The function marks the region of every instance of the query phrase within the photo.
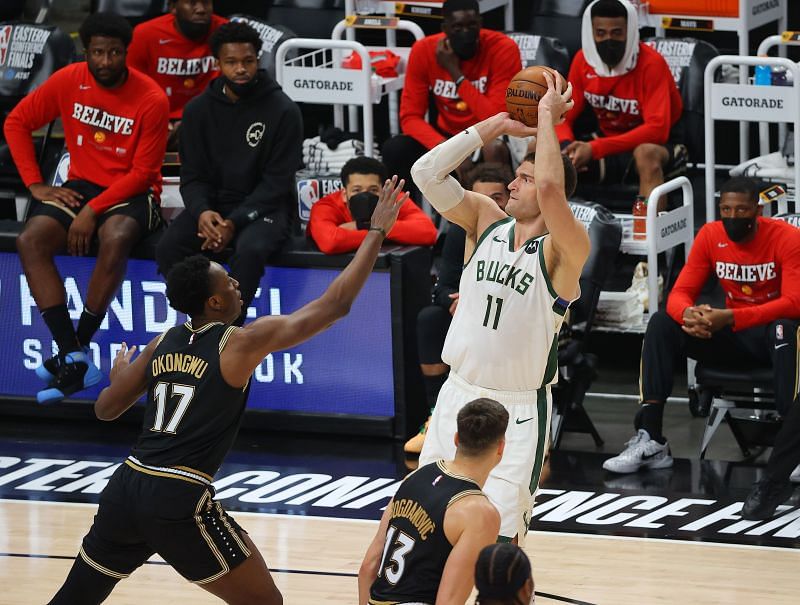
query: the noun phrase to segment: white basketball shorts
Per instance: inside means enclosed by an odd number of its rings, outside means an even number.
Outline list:
[[[509,413],[509,422],[505,436],[506,442],[502,460],[492,471],[483,489],[501,515],[500,540],[510,540],[517,536],[521,547],[526,536],[547,446],[551,409],[551,396],[549,386],[535,391],[504,391],[482,388],[468,383],[451,371],[440,392],[426,434],[423,448],[419,460],[420,466],[434,462],[439,459],[452,460],[455,454],[454,436],[457,430],[457,414],[464,405],[478,398],[494,399],[505,406]]]

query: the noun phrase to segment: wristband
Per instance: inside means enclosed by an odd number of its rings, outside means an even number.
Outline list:
[[[388,236],[386,232],[383,228],[374,226],[370,226],[368,230],[369,231],[375,231],[381,233],[384,239]]]
[[[369,230],[370,226],[370,221],[368,220],[369,219],[365,220],[361,219],[363,220],[356,220],[356,226],[357,230]]]
[[[464,75],[460,75],[455,81],[454,80],[456,89],[458,89],[463,82],[466,78]]]

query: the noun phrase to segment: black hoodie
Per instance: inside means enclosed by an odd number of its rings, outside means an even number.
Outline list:
[[[303,129],[302,116],[298,107],[265,71],[258,70],[259,80],[253,93],[234,102],[223,93],[223,78],[214,79],[204,92],[189,102],[184,110],[180,133],[181,181],[180,191],[186,208],[197,220],[205,210],[215,210],[233,222],[237,232],[254,220],[277,211],[290,212],[293,205],[296,170],[302,167],[302,143]]]

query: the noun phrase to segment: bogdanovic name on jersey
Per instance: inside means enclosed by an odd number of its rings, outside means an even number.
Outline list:
[[[478,260],[475,264],[476,271],[475,275],[478,282],[485,280],[492,281],[511,288],[522,295],[525,294],[535,279],[530,273],[524,272],[520,278],[521,268],[514,268],[512,265],[506,264],[501,265],[499,261],[490,260],[487,267],[487,261],[483,260]]]
[[[430,533],[436,529],[436,525],[431,519],[424,507],[415,500],[406,498],[391,502],[390,519],[401,518],[407,518],[419,533],[421,541],[425,541]]]

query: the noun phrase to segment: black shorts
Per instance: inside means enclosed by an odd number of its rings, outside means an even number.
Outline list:
[[[214,489],[211,485],[137,470],[127,460],[115,472],[101,496],[99,507],[92,526],[82,542],[80,557],[97,571],[118,579],[126,578],[156,552],[187,580],[200,584],[216,580],[245,561],[251,554],[244,541],[244,531],[213,497]]]
[[[154,196],[150,193],[145,193],[125,200],[111,207],[98,216],[98,228],[111,216],[120,215],[129,216],[135,219],[140,226],[142,238],[156,230],[161,226],[160,208]],[[74,190],[84,196],[80,207],[72,208],[52,202],[33,201],[28,217],[39,216],[49,216],[56,219],[67,231],[80,210],[93,199],[102,193],[106,189],[91,182],[78,180],[71,180],[66,182],[61,186]]]
[[[589,164],[587,172],[579,173],[579,180],[584,183],[599,184],[638,184],[638,177],[633,152],[624,152],[607,156],[598,160],[592,160]],[[671,141],[661,146],[668,152],[668,160],[664,170],[665,182],[685,172],[688,153],[685,146],[676,142]],[[583,139],[587,141],[601,136],[597,132]]]

